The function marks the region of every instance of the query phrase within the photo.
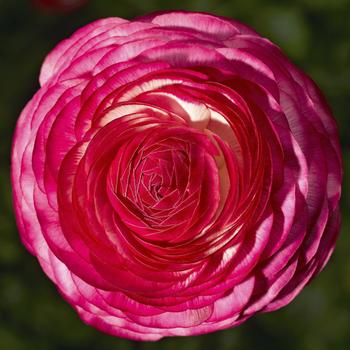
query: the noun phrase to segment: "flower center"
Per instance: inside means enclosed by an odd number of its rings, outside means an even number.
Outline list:
[[[136,204],[141,213],[145,214],[145,218],[151,225],[156,223],[159,224],[164,220],[165,211],[173,208],[183,197],[189,177],[189,160],[185,150],[181,149],[174,149],[165,145],[156,145],[150,149],[148,154],[142,157],[134,169],[133,180],[136,185],[137,191],[135,194]]]
[[[217,196],[208,194],[208,188],[212,189],[215,193],[219,193],[219,173],[215,158],[218,154],[217,148],[206,134],[193,128],[174,125],[165,129],[152,128],[135,139],[121,147],[110,169],[109,178],[114,183],[113,192],[109,191],[109,196],[114,207],[123,222],[133,231],[143,237],[160,239],[169,242],[169,234],[177,236],[191,232],[195,234],[201,231],[206,222],[216,211],[219,205]],[[134,143],[138,144],[136,149]]]

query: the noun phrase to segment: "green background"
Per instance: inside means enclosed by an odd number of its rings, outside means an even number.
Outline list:
[[[0,183],[0,349],[6,350],[83,349],[213,349],[255,349],[350,350],[350,241],[348,233],[350,224],[349,209],[350,204],[348,171],[350,167],[349,139],[350,81],[350,0],[312,0],[278,1],[247,0],[239,1],[191,0],[93,0],[80,9],[68,14],[46,13],[30,5],[29,0],[0,0]],[[30,255],[20,243],[12,211],[9,170],[11,138],[16,120],[22,108],[38,88],[37,79],[40,65],[46,53],[58,42],[83,25],[99,17],[116,16],[131,18],[148,12],[164,9],[182,9],[211,12],[241,20],[282,47],[292,60],[312,77],[324,92],[332,108],[339,125],[343,149],[345,174],[342,201],[343,222],[342,231],[335,253],[326,269],[289,306],[270,314],[259,315],[237,328],[203,336],[165,339],[157,343],[140,343],[111,337],[83,324],[73,310],[60,296],[41,270],[35,258]]]

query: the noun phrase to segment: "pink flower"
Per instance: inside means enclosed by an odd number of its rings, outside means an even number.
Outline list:
[[[45,10],[61,12],[67,12],[75,10],[80,7],[88,1],[86,0],[32,0],[33,4],[38,7]]]
[[[109,334],[139,340],[157,340],[164,336],[201,334],[238,325],[256,313],[273,311],[289,303],[313,277],[321,271],[332,253],[339,230],[339,205],[341,177],[341,156],[336,125],[327,104],[315,84],[289,61],[277,47],[244,25],[232,20],[201,13],[169,12],[154,14],[129,21],[118,18],[108,18],[89,24],[58,45],[46,58],[40,74],[41,87],[22,112],[15,132],[12,161],[12,179],[15,210],[22,240],[28,250],[37,257],[44,271],[85,322]]]

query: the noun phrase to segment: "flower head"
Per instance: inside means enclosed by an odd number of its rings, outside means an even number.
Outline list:
[[[133,21],[116,18],[103,19],[89,24],[58,45],[46,58],[40,74],[41,87],[23,111],[17,124],[12,157],[12,178],[15,209],[22,240],[29,251],[36,256],[45,272],[85,322],[113,335],[141,340],[157,340],[164,336],[201,334],[238,325],[256,313],[276,310],[290,302],[325,265],[333,251],[339,228],[339,203],[341,176],[341,157],[336,125],[327,104],[315,84],[286,58],[279,48],[244,25],[235,21],[203,13],[167,12],[141,17]]]

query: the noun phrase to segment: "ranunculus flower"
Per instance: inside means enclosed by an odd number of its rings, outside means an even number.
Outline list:
[[[154,14],[129,21],[118,18],[102,19],[86,26],[58,45],[46,58],[40,74],[41,87],[23,111],[18,122],[13,144],[12,177],[15,210],[22,240],[29,251],[37,257],[44,271],[85,322],[109,334],[140,340],[157,340],[164,336],[201,334],[238,325],[256,313],[273,311],[289,303],[325,265],[333,250],[339,229],[339,203],[341,176],[341,156],[336,125],[327,104],[315,84],[288,60],[279,48],[244,25],[232,20],[201,13],[170,12]]]
[[[32,0],[33,3],[37,6],[43,9],[48,10],[63,12],[72,11],[80,7],[88,1],[86,0]]]

